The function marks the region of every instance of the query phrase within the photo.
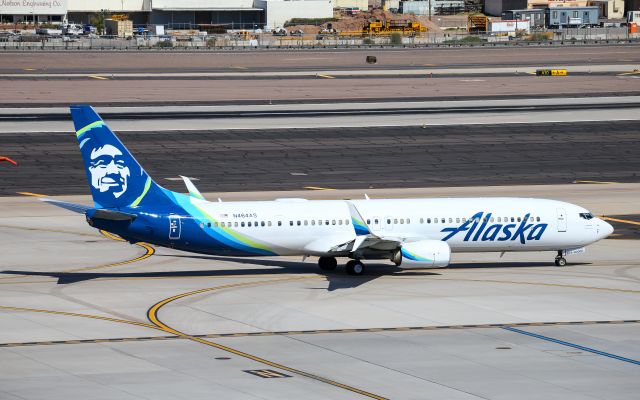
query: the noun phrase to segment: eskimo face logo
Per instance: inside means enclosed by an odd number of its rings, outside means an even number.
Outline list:
[[[108,144],[103,146],[95,148],[91,151],[89,167],[88,169],[91,175],[91,185],[102,193],[107,192],[112,193],[116,199],[126,192],[129,178],[131,174],[129,168],[126,164],[123,154],[119,149]]]

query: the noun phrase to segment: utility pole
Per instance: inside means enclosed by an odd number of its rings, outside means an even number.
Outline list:
[[[429,21],[433,20],[432,19],[432,15],[431,0],[429,0],[429,5],[428,3],[429,11]]]

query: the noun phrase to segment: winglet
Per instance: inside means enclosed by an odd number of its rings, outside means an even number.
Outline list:
[[[179,176],[183,179],[186,186],[190,195],[191,196],[197,198],[201,200],[205,200],[204,196],[203,196],[193,183],[188,177],[184,176]]]
[[[357,236],[358,235],[370,235],[371,231],[355,206],[352,202],[348,201],[347,202],[351,216],[351,219]]]

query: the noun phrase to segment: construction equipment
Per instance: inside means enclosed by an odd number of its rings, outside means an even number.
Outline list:
[[[133,22],[130,20],[119,20],[107,19],[103,22],[105,22],[106,34],[112,36],[123,38],[133,38]]]
[[[426,32],[427,28],[420,23],[409,20],[379,20],[377,19],[373,21],[367,21],[363,27],[362,32],[365,34],[380,34],[398,32],[405,34],[412,35],[422,32]]]
[[[486,33],[488,30],[489,18],[483,15],[474,14],[476,15],[469,15],[467,22],[467,31],[470,33]]]

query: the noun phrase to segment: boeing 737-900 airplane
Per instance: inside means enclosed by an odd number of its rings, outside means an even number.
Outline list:
[[[364,273],[364,259],[387,259],[402,268],[447,267],[452,252],[557,251],[555,265],[566,265],[565,255],[584,251],[585,246],[607,237],[613,232],[612,226],[579,206],[560,201],[525,198],[378,199],[315,201],[293,198],[278,199],[274,201],[207,202],[188,178],[183,178],[189,194],[176,193],[163,188],[152,179],[91,107],[82,105],[70,108],[94,203],[92,207],[49,199],[42,200],[84,215],[91,226],[116,234],[130,242],[144,242],[191,252],[233,256],[271,256],[282,255],[317,256],[319,267],[324,270],[334,270],[337,266],[336,256],[350,258],[346,265],[347,272],[355,276]]]

